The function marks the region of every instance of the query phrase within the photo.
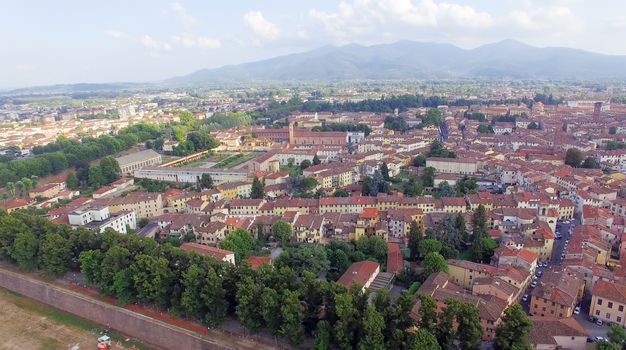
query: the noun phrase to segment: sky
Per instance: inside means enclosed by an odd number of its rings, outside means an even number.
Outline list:
[[[536,46],[564,46],[602,53],[626,55],[626,0],[348,0],[340,1],[318,0],[180,0],[176,1],[158,0],[1,0],[0,8],[0,88],[84,82],[154,82],[202,69],[259,60],[291,53],[301,52],[327,45],[342,45],[353,43],[368,45],[407,40],[451,43],[464,48],[471,48],[505,39],[514,39]]]

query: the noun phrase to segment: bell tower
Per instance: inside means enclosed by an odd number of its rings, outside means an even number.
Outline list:
[[[289,133],[289,144],[295,144],[294,131],[294,123],[292,122],[290,122],[288,127]]]

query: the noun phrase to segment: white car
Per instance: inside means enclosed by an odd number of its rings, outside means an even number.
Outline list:
[[[574,315],[579,315],[581,310],[580,306],[577,306],[574,310],[574,312],[573,310]]]
[[[532,286],[533,288],[537,286],[538,282],[537,284],[537,281],[533,281],[531,284],[531,288]]]
[[[600,336],[597,336],[594,338],[595,342],[604,342],[605,340],[605,338]]]
[[[527,295],[529,294],[525,294],[522,299],[522,301],[526,302],[527,301],[529,296]]]

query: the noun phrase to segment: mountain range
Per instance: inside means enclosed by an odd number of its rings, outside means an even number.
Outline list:
[[[451,44],[404,41],[387,44],[365,46],[353,44],[342,46],[327,46],[306,52],[286,55],[260,61],[226,66],[214,69],[203,69],[184,76],[168,79],[168,83],[191,84],[260,81],[312,81],[327,82],[349,80],[401,80],[424,79],[520,79],[603,80],[626,79],[626,56],[605,55],[581,50],[561,47],[534,47],[515,40],[506,40],[470,49],[463,49]]]

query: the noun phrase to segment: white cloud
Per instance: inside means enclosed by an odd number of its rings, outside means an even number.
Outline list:
[[[108,37],[115,39],[123,39],[128,37],[128,33],[127,35],[125,32],[114,30],[106,30],[105,33]]]
[[[208,37],[204,37],[200,36],[201,37],[197,37],[196,42],[197,42],[197,46],[201,48],[210,48],[212,49],[221,47],[221,41],[218,39]]]
[[[250,11],[245,14],[243,18],[246,23],[253,31],[256,35],[264,39],[269,40],[273,40],[277,39],[280,35],[280,30],[275,24],[268,20],[263,16],[262,12],[258,11]]]
[[[537,7],[524,10],[514,10],[509,15],[510,22],[525,30],[530,31],[544,30],[553,28],[562,31],[577,31],[580,25],[580,21],[577,20],[575,16],[568,7],[562,6],[551,6],[547,7]]]
[[[349,41],[354,35],[368,32],[372,33],[388,31],[389,27],[399,24],[411,27],[424,27],[428,28],[447,27],[482,29],[493,27],[496,22],[490,13],[477,10],[471,6],[445,2],[437,3],[432,0],[354,0],[350,3],[340,2],[335,12],[327,12],[310,9],[309,15],[322,23],[329,34],[334,37],[344,41]]]
[[[172,48],[169,43],[156,40],[149,35],[145,35],[141,40],[142,45],[149,49],[152,56],[158,56],[160,53],[170,51]]]
[[[177,44],[181,45],[184,47],[191,48],[196,47],[206,49],[211,48],[209,49],[220,48],[221,46],[221,42],[219,39],[202,36],[195,36],[189,33],[181,33],[180,35],[176,35],[172,36],[172,41]]]
[[[170,4],[170,7],[177,15],[185,28],[189,29],[197,26],[198,20],[192,15],[178,2],[173,2],[175,3]]]

